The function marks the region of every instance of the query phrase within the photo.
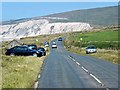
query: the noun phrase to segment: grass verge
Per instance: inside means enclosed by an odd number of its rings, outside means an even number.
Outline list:
[[[94,31],[94,30],[90,32],[80,33],[79,32],[75,33],[71,33],[67,35],[65,41],[64,39],[64,44],[67,50],[73,52],[77,53],[78,54],[87,55],[99,58],[105,60],[109,61],[115,64],[120,64],[118,60],[118,53],[119,49],[120,45],[119,47],[118,34],[118,29],[106,29],[108,30],[104,30]],[[85,49],[85,47],[88,45],[95,45],[97,48],[97,53],[86,54]],[[81,38],[84,40],[80,41],[80,39]]]
[[[28,88],[32,87],[32,86],[34,83],[37,77],[37,75],[40,71],[41,73],[40,69],[42,66],[43,61],[45,60],[45,56],[41,57],[25,56],[27,57],[21,56],[15,56],[13,57],[9,56],[5,56],[4,54],[3,58],[4,58],[2,62],[2,88]]]
[[[101,49],[97,49],[97,53],[86,54],[85,49],[86,48],[79,49],[81,48],[77,47],[72,46],[71,48],[67,48],[68,51],[76,53],[82,55],[84,55],[96,57],[100,59],[105,60],[111,62],[115,64],[120,64],[118,60],[119,56],[118,58],[118,50],[109,50]]]
[[[0,87],[5,88],[33,88],[33,86],[37,78],[37,76],[41,71],[42,66],[44,61],[46,57],[50,52],[50,50],[48,47],[47,55],[45,56],[40,57],[26,56],[16,56],[10,57],[12,56],[7,56],[4,54],[6,49],[8,48],[7,43],[10,43],[8,42],[4,42],[2,46],[2,51],[0,53],[3,53],[1,54],[0,55],[2,55],[2,61],[1,63],[2,69],[1,73],[2,71],[2,86]],[[60,35],[57,34],[53,35],[43,35],[35,37],[31,37],[19,39],[21,40],[19,41],[25,44],[35,44],[39,47],[44,46],[44,42],[46,41],[50,41],[49,42],[54,39],[58,37]],[[36,42],[36,40],[37,39],[40,41]]]

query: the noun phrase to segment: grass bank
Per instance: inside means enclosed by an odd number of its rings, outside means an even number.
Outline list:
[[[27,56],[28,57],[20,56],[13,56],[15,57],[7,56],[3,56],[4,60],[3,58],[2,65],[2,88],[28,88],[32,87],[32,86],[34,83],[36,79],[38,74],[41,70],[40,68],[42,67],[42,64],[45,58],[46,57],[40,57],[42,58],[37,57]]]
[[[8,49],[7,43],[8,43],[10,42],[5,42],[4,44],[3,42],[2,48],[2,52],[1,50],[2,56],[2,60],[1,64],[2,68],[2,88],[32,88],[37,78],[37,76],[41,70],[43,64],[46,57],[46,56],[39,57],[27,56],[7,56],[4,54],[6,49],[7,47]],[[44,42],[46,41],[50,41],[49,42],[60,35],[56,34],[54,35],[42,35],[35,37],[31,37],[19,39],[21,40],[19,41],[25,44],[35,44],[39,47],[44,46]],[[50,50],[48,47],[47,55],[49,54]],[[36,42],[36,39],[38,39],[38,42]]]
[[[67,49],[72,52],[74,52],[78,54],[86,55],[85,48],[86,47],[88,46],[86,45],[95,45],[97,48],[97,53],[87,54],[88,55],[102,59],[109,61],[116,64],[119,64],[118,59],[118,53],[119,49],[120,45],[119,47],[118,33],[118,29],[103,29],[105,30],[100,30],[94,31],[94,30],[89,32],[79,33],[80,32],[75,33],[71,33],[67,35],[65,41],[64,39],[64,44]],[[81,39],[82,37],[82,41]]]

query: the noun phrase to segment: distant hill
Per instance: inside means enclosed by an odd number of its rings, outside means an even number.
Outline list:
[[[99,8],[83,10],[78,10],[67,12],[55,14],[44,16],[34,17],[28,18],[24,18],[15,20],[11,20],[2,22],[2,26],[0,23],[0,28],[2,28],[2,30],[0,32],[0,39],[4,41],[13,39],[18,38],[34,36],[46,34],[67,33],[65,32],[76,32],[89,31],[93,29],[93,28],[97,28],[100,27],[100,28],[104,26],[106,27],[111,26],[117,26],[118,24],[118,6],[112,6],[114,7],[109,7]],[[63,23],[66,22],[68,23]]]
[[[107,26],[114,25],[118,25],[118,6],[111,6],[111,7],[95,8],[93,9],[79,10],[72,11],[60,13],[48,15],[44,17],[57,17],[64,18],[68,18],[68,20],[51,20],[51,22],[84,22],[88,23],[92,25],[99,26]]]
[[[59,22],[83,22],[88,23],[92,26],[94,27],[97,26],[107,26],[116,25],[114,26],[118,25],[118,20],[120,17],[118,15],[118,8],[120,5],[118,6],[113,6],[100,8],[86,9],[81,10],[77,10],[66,12],[53,14],[49,15],[36,17],[26,18],[19,19],[15,20],[11,20],[2,22],[2,25],[5,25],[16,24],[32,20],[38,20],[43,19],[50,20],[48,21],[52,23]],[[64,18],[62,19],[57,19],[59,18]]]

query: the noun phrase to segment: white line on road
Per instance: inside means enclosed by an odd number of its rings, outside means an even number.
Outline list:
[[[88,73],[88,70],[82,66],[81,68]]]
[[[75,60],[73,58],[72,60],[75,62]]]
[[[76,62],[76,64],[80,65],[80,63]]]
[[[71,58],[75,63],[75,59],[74,59],[70,56],[67,57]]]
[[[40,78],[40,74],[39,73],[38,78]]]
[[[98,83],[102,84],[102,82],[92,74],[89,75],[92,76]]]
[[[39,81],[35,82],[34,88],[37,88],[38,86],[38,82]]]
[[[94,79],[100,84],[103,86],[105,85],[97,78],[97,77],[92,74],[84,67],[82,66],[84,65],[82,65],[76,61],[73,57],[69,56],[68,57],[78,65],[86,72]],[[109,90],[107,87],[106,90]]]

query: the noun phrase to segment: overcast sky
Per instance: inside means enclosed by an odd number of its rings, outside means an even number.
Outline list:
[[[118,5],[118,3],[116,2],[75,2],[77,3],[73,2],[3,2],[2,5],[2,21],[11,20],[15,19],[28,18],[32,17],[41,16],[57,13],[69,11],[75,10],[86,9],[101,7],[114,6]]]

